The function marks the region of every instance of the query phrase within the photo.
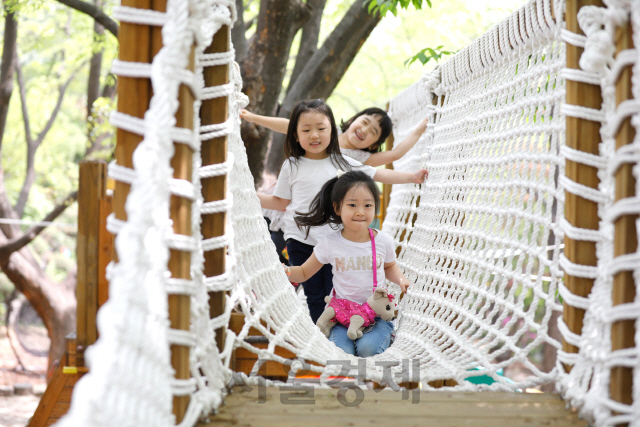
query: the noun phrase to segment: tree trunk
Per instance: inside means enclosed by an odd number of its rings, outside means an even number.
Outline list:
[[[320,48],[313,54],[289,89],[278,113],[279,117],[288,118],[297,102],[306,98],[328,98],[331,94],[341,79],[363,44],[380,20],[379,15],[371,16],[363,6],[365,0],[356,0],[340,23],[333,31]],[[283,147],[284,139],[283,135],[274,135],[269,152],[266,168],[268,172],[277,175],[284,160],[284,151]]]
[[[21,218],[23,215],[30,191],[35,181],[36,176],[35,165],[35,156],[37,148],[31,140],[27,145],[26,172],[24,182],[18,198],[14,207],[17,216]]]
[[[92,110],[92,106],[99,96],[100,92],[100,74],[102,63],[103,49],[97,49],[99,41],[94,40],[93,44],[94,50],[90,61],[90,65],[87,89],[87,117],[91,116]],[[95,22],[94,25],[94,37],[101,37],[104,33],[104,28],[99,23]],[[98,1],[96,1],[96,7],[100,6]]]
[[[0,259],[0,267],[20,292],[24,294],[43,321],[47,329],[51,342],[49,354],[49,367],[65,353],[65,336],[75,330],[75,311],[76,307],[75,294],[72,283],[76,283],[72,276],[63,283],[55,283],[39,268],[30,253],[28,247],[11,254],[8,258]],[[0,244],[6,244],[7,240],[3,233],[0,233]]]
[[[103,49],[98,50],[99,42],[94,39],[93,43],[94,47],[93,53],[91,58],[87,88],[87,118],[93,117],[92,121],[87,121],[88,125],[87,127],[89,144],[84,157],[87,157],[100,149],[100,144],[103,139],[98,135],[94,135],[94,128],[98,125],[97,118],[93,113],[92,109],[93,105],[100,95],[100,82],[103,53]],[[94,38],[104,35],[104,27],[96,21],[94,23]],[[101,0],[94,0],[94,4],[99,10],[101,7]]]
[[[300,28],[310,16],[309,8],[298,1],[286,0],[262,0],[260,7],[256,32],[256,36],[250,47],[242,68],[244,86],[243,91],[250,99],[249,109],[259,114],[272,116],[276,114],[277,103],[281,90],[291,46],[295,35]],[[261,179],[269,135],[268,131],[264,128],[259,128],[252,124],[244,122],[242,126],[242,134],[248,157],[248,163],[254,177],[254,182],[258,183]]]
[[[17,43],[17,21],[14,12],[9,12],[8,1],[4,0],[5,22],[2,61],[0,68],[0,212],[4,218],[18,219],[7,196],[4,185],[4,172],[1,164],[2,154],[2,145],[11,97],[13,92]],[[9,238],[13,238],[18,234],[20,229],[17,225],[0,224],[0,230],[6,234]]]
[[[291,76],[287,92],[289,91],[310,59],[316,52],[318,48],[319,35],[320,31],[323,12],[326,4],[326,0],[308,0],[307,4],[311,9],[311,17],[303,27],[301,36],[300,45],[296,59],[295,65]]]
[[[2,63],[0,67],[0,151],[1,149],[8,113],[10,101],[13,91],[13,85],[15,66],[17,34],[17,21],[14,12],[8,12],[7,1],[4,2],[5,16],[5,22],[3,46]]]
[[[246,59],[248,48],[247,40],[245,35],[246,29],[243,14],[243,0],[236,0],[237,19],[231,30],[231,35],[236,57],[235,58],[236,62],[241,63]]]

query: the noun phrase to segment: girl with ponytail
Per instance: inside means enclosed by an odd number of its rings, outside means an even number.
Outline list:
[[[398,284],[405,293],[410,283],[400,270],[395,261],[396,256],[392,237],[382,231],[368,228],[373,220],[380,203],[379,189],[372,179],[365,173],[358,171],[343,172],[339,171],[338,176],[327,181],[311,203],[309,212],[298,212],[295,221],[299,228],[308,234],[311,227],[332,226],[337,230],[321,239],[314,249],[312,254],[301,266],[284,268],[291,282],[305,282],[326,265],[331,267],[333,277],[333,289],[331,293],[334,298],[347,300],[363,305],[373,293],[377,284],[384,284],[387,279]],[[362,357],[366,357],[381,353],[389,346],[393,329],[393,323],[377,318],[370,331],[354,341],[347,336],[347,327],[337,323],[331,330],[329,340],[347,353]],[[325,306],[324,299],[317,309],[324,311]]]

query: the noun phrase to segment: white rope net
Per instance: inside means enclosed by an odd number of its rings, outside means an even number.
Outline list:
[[[455,380],[458,390],[517,390],[556,380],[561,372],[563,392],[580,383],[575,400],[584,402],[585,378],[594,375],[602,354],[571,356],[571,364],[592,363],[565,375],[561,363],[546,372],[539,367],[544,346],[561,349],[559,341],[548,335],[548,321],[562,309],[556,298],[560,288],[566,301],[575,302],[562,286],[561,256],[563,197],[565,188],[576,188],[569,182],[558,183],[564,174],[564,117],[571,108],[560,111],[565,97],[564,79],[576,76],[563,69],[565,59],[561,1],[552,6],[549,0],[534,0],[394,99],[390,106],[396,140],[401,140],[428,114],[431,120],[427,130],[411,152],[394,166],[405,171],[425,167],[431,172],[425,185],[395,185],[383,228],[395,238],[401,268],[413,283],[401,303],[395,342],[383,354],[362,360],[346,354],[330,343],[313,323],[285,275],[263,219],[240,134],[238,110],[247,103],[233,53],[203,54],[216,30],[235,21],[234,2],[227,0],[169,0],[166,15],[121,7],[117,16],[124,21],[163,26],[163,48],[150,65],[116,62],[113,69],[122,76],[150,77],[155,91],[150,108],[143,120],[115,112],[112,121],[115,125],[145,137],[134,153],[134,170],[113,164],[109,171],[112,178],[131,184],[126,222],[110,219],[120,262],[110,267],[110,299],[99,312],[100,340],[85,354],[91,371],[77,384],[69,414],[58,424],[64,426],[163,426],[176,424],[171,411],[171,395],[191,395],[189,408],[181,426],[191,425],[220,406],[228,385],[269,383],[255,374],[267,359],[289,365],[293,374],[307,369],[320,375],[320,386],[325,386],[329,376],[350,374],[392,386],[403,381],[420,381],[424,390],[435,380]],[[194,132],[174,127],[179,84],[187,84],[196,97],[195,112],[204,98],[229,96],[229,120],[221,125],[201,126],[196,120]],[[167,318],[167,294],[192,295],[191,331],[170,330]],[[168,211],[170,194],[192,199],[192,236],[173,235]],[[194,151],[194,175],[191,182],[172,179],[173,140],[189,145]],[[228,162],[202,167],[199,152],[202,141],[228,134]],[[167,342],[191,347],[191,380],[174,380]],[[228,174],[228,195],[226,201],[202,203],[200,178]],[[191,280],[171,278],[167,269],[169,248],[192,251]],[[199,226],[202,215],[227,211],[227,235],[203,241]],[[203,252],[228,247],[225,274],[203,277]],[[230,368],[233,349],[241,347],[259,356],[250,376],[234,373]],[[246,324],[237,336],[228,329],[223,351],[217,349],[214,330],[227,325],[233,309],[243,312]],[[230,84],[204,88],[203,67],[230,63]],[[208,291],[229,291],[225,314],[209,320]],[[252,326],[269,340],[265,349],[247,339]],[[197,63],[195,72],[185,71],[190,46],[196,43]],[[512,381],[502,376],[500,370],[517,368],[524,374]],[[300,362],[293,363],[277,354],[278,347],[296,354]],[[464,379],[487,375],[494,383],[477,385]],[[637,363],[636,354],[625,354],[624,363]]]
[[[563,159],[558,155],[564,136],[564,119],[559,113],[565,90],[560,74],[565,58],[564,45],[558,41],[559,26],[551,18],[551,3],[540,1],[530,3],[390,102],[396,140],[402,140],[424,115],[431,117],[428,129],[411,152],[393,165],[398,170],[411,170],[421,165],[430,171],[426,184],[394,186],[383,229],[395,237],[401,268],[413,283],[404,299],[400,326],[392,350],[421,360],[421,373],[425,381],[451,377],[461,384],[471,368],[478,367],[497,382],[491,388],[510,387],[497,371],[518,363],[530,375],[516,384],[519,389],[554,379],[555,369],[544,373],[539,367],[544,345],[559,347],[559,343],[547,335],[547,325],[553,311],[561,308],[556,301],[556,288],[563,275],[558,267],[561,240],[557,234],[557,215],[563,208],[557,181],[563,170]]]
[[[566,78],[601,86],[603,103],[600,109],[585,109],[565,108],[565,115],[601,122],[600,135],[602,139],[598,156],[569,150],[564,151],[566,159],[597,168],[600,184],[597,189],[584,188],[569,181],[565,186],[568,191],[598,204],[598,215],[601,220],[599,230],[587,230],[576,228],[566,222],[562,225],[566,234],[574,239],[595,242],[598,261],[597,266],[576,265],[564,260],[563,267],[577,277],[595,280],[589,297],[574,295],[564,286],[560,290],[565,303],[586,311],[581,335],[574,333],[561,321],[560,327],[566,342],[580,348],[578,353],[559,352],[558,365],[560,372],[558,387],[567,401],[580,409],[580,415],[600,426],[611,426],[625,424],[635,426],[640,425],[640,374],[638,353],[640,308],[638,301],[640,278],[640,254],[637,247],[631,253],[615,256],[615,222],[625,215],[636,215],[640,214],[639,182],[640,142],[638,138],[640,107],[633,99],[619,103],[616,99],[616,84],[624,67],[633,65],[632,91],[634,99],[640,99],[640,71],[637,51],[631,48],[615,53],[618,28],[630,22],[635,46],[640,44],[640,1],[604,1],[606,7],[583,7],[578,15],[579,24],[586,36],[564,32],[563,37],[567,42],[585,49],[580,60],[581,71]],[[611,396],[612,371],[617,368],[633,368],[633,404],[620,403]],[[635,302],[613,304],[614,276],[625,271],[633,273],[635,284]],[[622,198],[616,201],[616,172],[624,165],[632,165],[636,181],[635,196]],[[630,320],[635,326],[635,347],[613,350],[613,323]],[[623,121],[631,117],[631,124],[637,130],[633,143],[616,149],[616,135]],[[564,371],[563,363],[573,366],[570,373]]]

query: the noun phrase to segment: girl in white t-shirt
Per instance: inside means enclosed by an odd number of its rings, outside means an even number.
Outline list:
[[[391,120],[386,111],[376,107],[370,107],[359,112],[346,121],[341,121],[338,141],[342,155],[352,158],[363,164],[375,167],[391,163],[403,157],[416,143],[427,128],[427,119],[423,120],[405,139],[388,151],[381,151],[381,147],[393,130]],[[262,116],[243,109],[240,113],[241,118],[249,122],[262,126],[279,133],[287,133],[289,123],[288,119],[277,117]],[[268,220],[272,239],[280,257],[284,247],[284,225],[282,220],[284,213],[279,211],[264,209],[263,214]],[[273,188],[265,189],[265,193],[272,193]]]
[[[396,171],[388,169],[375,169],[369,166],[365,166],[353,159],[341,155],[338,140],[338,133],[332,111],[321,99],[301,101],[295,108],[290,120],[285,141],[285,152],[288,159],[283,163],[273,195],[258,193],[263,209],[286,210],[283,220],[290,265],[300,265],[306,261],[321,238],[334,231],[329,224],[313,227],[306,233],[299,229],[294,220],[295,214],[309,212],[311,201],[329,179],[336,176],[337,171],[361,170],[375,180],[388,184],[407,183],[422,183],[428,172],[423,168],[413,173]],[[331,268],[324,268],[319,273],[303,283],[304,290],[312,319],[315,323],[324,309],[324,297],[328,295],[333,286]]]
[[[426,118],[401,142],[388,151],[381,151],[382,145],[392,132],[392,123],[390,118],[384,110],[373,106],[357,113],[347,121],[341,121],[340,131],[338,138],[341,153],[367,165],[375,167],[389,164],[403,157],[416,143],[420,137],[426,130],[428,121]],[[262,126],[279,133],[287,133],[289,120],[284,118],[264,116],[252,113],[243,108],[240,112],[240,117],[249,122]]]
[[[322,239],[315,247],[312,255],[300,267],[285,267],[290,281],[306,281],[326,265],[330,265],[333,273],[333,297],[341,299],[346,299],[363,305],[372,294],[374,289],[374,279],[381,286],[387,279],[399,285],[404,293],[410,284],[395,262],[396,255],[392,237],[379,230],[369,230],[368,226],[372,221],[379,206],[379,188],[366,173],[355,171],[344,173],[328,181],[312,202],[310,212],[295,217],[297,224],[308,232],[310,228],[327,224],[342,225],[342,230],[335,231]],[[354,341],[348,338],[346,327],[340,324],[335,325],[331,330],[329,339],[346,352],[362,357],[367,357],[383,352],[389,345],[393,328],[392,323],[377,318],[373,328],[361,338]],[[373,269],[373,259],[376,260],[375,275]]]

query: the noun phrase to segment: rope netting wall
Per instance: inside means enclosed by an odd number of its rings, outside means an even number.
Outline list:
[[[166,14],[121,7],[118,17],[123,21],[162,26],[163,46],[150,65],[116,62],[113,71],[122,76],[150,77],[154,94],[144,120],[116,113],[112,123],[144,137],[134,153],[132,169],[113,163],[109,175],[130,185],[126,222],[111,219],[119,261],[110,267],[110,299],[99,312],[100,339],[85,355],[91,371],[76,385],[70,412],[59,424],[65,426],[137,425],[173,426],[172,396],[192,396],[181,426],[192,425],[220,405],[229,385],[269,383],[258,376],[235,373],[229,368],[234,348],[242,347],[259,355],[253,373],[268,359],[288,364],[293,374],[305,369],[320,374],[320,386],[325,386],[328,376],[348,374],[381,382],[420,381],[426,390],[434,380],[455,380],[457,390],[517,390],[561,379],[565,394],[579,382],[582,387],[573,400],[582,405],[588,387],[582,379],[595,373],[595,362],[583,371],[578,367],[583,360],[600,362],[602,353],[581,355],[571,359],[574,369],[568,376],[560,362],[547,372],[539,367],[544,346],[561,349],[561,342],[548,335],[549,320],[561,310],[557,289],[562,289],[564,300],[577,303],[562,286],[561,255],[566,224],[561,224],[565,189],[583,191],[564,179],[565,135],[564,79],[576,76],[564,70],[565,50],[561,1],[534,0],[395,98],[390,105],[396,139],[401,139],[427,114],[431,124],[412,151],[394,165],[405,170],[426,167],[431,172],[425,184],[395,186],[384,227],[396,240],[401,268],[413,283],[401,302],[395,342],[383,354],[362,360],[341,352],[315,327],[285,275],[263,219],[240,134],[238,110],[247,103],[233,53],[205,54],[215,32],[235,20],[234,2],[226,0],[168,0]],[[179,85],[187,83],[195,98],[196,113],[203,99],[228,96],[229,119],[223,124],[202,126],[196,119],[193,131],[175,127]],[[174,235],[169,214],[170,195],[192,200],[192,236]],[[171,329],[167,315],[167,295],[191,295],[191,331]],[[176,140],[194,149],[192,181],[173,179],[170,164]],[[228,162],[201,167],[200,143],[228,134]],[[199,179],[229,174],[227,200],[203,203]],[[168,344],[190,346],[191,380],[174,379]],[[191,251],[191,279],[172,278],[166,266],[170,250]],[[226,273],[216,277],[203,277],[203,252],[227,247]],[[226,235],[203,240],[200,231],[201,216],[227,211]],[[205,88],[202,68],[212,64],[230,64],[230,84]],[[216,344],[214,331],[227,324],[233,309],[245,315],[245,326],[237,336],[228,330],[221,351]],[[210,320],[207,292],[229,291],[224,313]],[[245,340],[253,326],[270,341],[266,350]],[[296,353],[299,361],[292,363],[276,354],[276,346]],[[494,381],[492,385],[476,385],[464,379],[488,374]],[[517,367],[523,374],[514,381],[500,375],[500,370]],[[187,72],[190,46],[196,45],[196,72]],[[635,350],[624,354],[625,365],[637,362]],[[607,318],[597,317],[595,329]]]
[[[559,111],[564,98],[564,85],[560,75],[565,59],[564,44],[558,41],[559,25],[554,21],[550,2],[533,1],[390,102],[395,138],[400,140],[423,116],[430,115],[429,128],[411,153],[393,164],[399,170],[410,170],[420,165],[430,170],[426,184],[394,186],[383,228],[395,237],[401,268],[413,284],[405,297],[395,347],[404,349],[424,361],[421,367],[432,379],[444,372],[461,383],[468,369],[479,367],[501,385],[506,383],[496,372],[515,363],[522,365],[531,375],[517,387],[530,386],[554,379],[556,371],[544,372],[538,367],[545,345],[559,347],[560,343],[547,335],[547,326],[553,311],[562,309],[556,300],[556,288],[563,275],[558,266],[561,237],[557,228],[558,214],[563,208],[557,177],[563,174],[563,160],[559,154],[564,136],[564,123]]]
[[[637,235],[636,228],[620,226],[623,216],[637,223],[640,202],[638,194],[638,132],[626,146],[618,137],[626,119],[638,130],[638,60],[637,51],[640,1],[605,1],[606,7],[583,7],[577,17],[585,37],[549,20],[548,5],[531,3],[433,72],[425,76],[391,102],[395,137],[402,139],[426,114],[432,118],[428,129],[411,154],[393,164],[402,170],[423,166],[430,170],[429,180],[422,186],[394,186],[384,228],[395,236],[401,267],[416,283],[406,298],[398,339],[402,339],[406,331],[422,331],[422,342],[448,363],[489,366],[489,370],[521,362],[538,378],[556,378],[558,390],[583,416],[599,425],[640,424],[638,350],[638,271],[640,267]],[[597,155],[565,145],[565,121],[568,116],[601,124]],[[563,217],[565,192],[598,204],[599,229],[579,228]],[[565,83],[570,80],[601,87],[602,108],[590,108],[566,102]],[[564,238],[596,243],[597,261],[593,266],[576,263],[563,254],[560,246]],[[560,310],[559,300],[570,309],[584,310],[584,324],[568,326],[562,317],[557,320],[565,347],[546,334],[553,311]],[[565,176],[565,162],[583,164],[598,171],[600,185],[595,189]],[[539,373],[535,361],[542,343],[559,348],[555,372]],[[596,280],[588,296],[576,294],[565,285],[562,274]],[[577,68],[565,68],[565,43],[585,49]],[[619,82],[626,66],[633,66],[632,99],[622,98]],[[634,31],[631,47],[615,50],[623,35],[619,30],[629,23]],[[619,173],[627,165],[633,173],[632,190],[625,189]],[[556,18],[565,8],[561,1],[553,6]],[[624,273],[628,274],[626,288],[616,283]],[[576,353],[565,350],[566,345],[578,348]],[[550,25],[541,31],[536,22]]]

